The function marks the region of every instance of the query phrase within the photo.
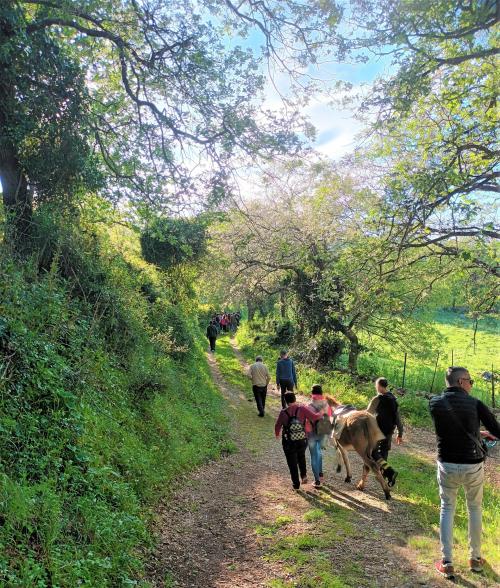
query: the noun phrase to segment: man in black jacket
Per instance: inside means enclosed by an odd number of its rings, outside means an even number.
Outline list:
[[[438,450],[438,480],[441,503],[440,518],[440,539],[443,559],[435,563],[437,571],[447,578],[453,578],[454,574],[452,555],[453,520],[458,489],[462,485],[465,491],[469,521],[469,531],[468,535],[470,555],[469,566],[472,571],[481,572],[484,564],[481,554],[482,506],[485,453],[481,447],[480,434],[480,422],[493,436],[500,437],[500,425],[486,405],[470,395],[474,383],[467,369],[462,367],[449,367],[445,378],[447,387],[443,394],[432,397],[429,404],[436,431]]]
[[[209,340],[210,345],[210,349],[212,353],[215,352],[215,346],[218,333],[218,331],[216,325],[213,320],[211,321],[207,328],[207,330],[206,335]]]
[[[391,448],[392,438],[395,428],[398,430],[397,441],[398,446],[402,443],[403,433],[403,427],[399,411],[399,407],[396,399],[392,393],[388,391],[388,382],[386,378],[380,377],[375,381],[375,386],[377,394],[370,402],[366,410],[375,416],[381,432],[385,435],[385,439],[379,441],[372,455],[379,465],[383,475],[388,481],[389,486],[394,486],[398,474],[392,467],[387,464],[388,454]]]

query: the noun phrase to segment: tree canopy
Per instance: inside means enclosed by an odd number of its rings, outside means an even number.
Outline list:
[[[64,188],[66,196],[77,189],[68,185],[69,179],[83,181],[89,191],[96,188],[116,201],[124,198],[140,207],[151,207],[170,213],[220,202],[229,188],[232,168],[246,157],[268,157],[298,149],[297,112],[279,116],[261,108],[265,63],[293,74],[295,68],[304,67],[329,47],[339,11],[333,2],[217,2],[163,1],[142,2],[121,0],[95,1],[20,0],[3,4],[0,13],[0,60],[4,74],[0,82],[2,141],[0,164],[5,206],[30,210],[32,199],[40,200],[46,190],[41,181]],[[262,44],[246,41],[251,34]],[[43,174],[36,161],[44,159]]]

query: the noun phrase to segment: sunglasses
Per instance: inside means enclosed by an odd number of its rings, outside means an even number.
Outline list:
[[[469,381],[472,386],[474,384],[474,380],[470,378],[461,378],[461,380]]]

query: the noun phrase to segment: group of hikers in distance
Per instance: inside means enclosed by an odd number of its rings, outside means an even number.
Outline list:
[[[312,386],[310,403],[306,404],[297,402],[297,374],[294,362],[283,349],[276,364],[276,385],[280,393],[282,408],[275,422],[275,437],[280,437],[294,490],[298,491],[303,484],[308,484],[306,454],[308,447],[313,478],[313,487],[320,490],[324,480],[322,452],[330,445],[342,453],[348,474],[345,481],[350,481],[349,465],[345,460],[345,449],[355,449],[363,459],[363,477],[357,487],[363,489],[369,470],[375,474],[385,491],[386,498],[390,498],[388,487],[394,486],[398,474],[387,462],[394,431],[398,430],[396,440],[398,445],[403,442],[403,426],[396,397],[388,390],[388,380],[382,376],[375,380],[375,394],[364,411],[350,405],[343,405],[333,397],[323,393],[322,386],[318,384]],[[448,579],[453,579],[455,574],[453,562],[453,525],[458,489],[464,487],[468,513],[469,569],[474,572],[482,573],[485,563],[481,551],[483,485],[484,481],[484,463],[487,453],[485,439],[500,439],[500,426],[495,416],[485,404],[470,394],[474,383],[466,367],[448,367],[445,376],[446,387],[442,394],[434,396],[429,400],[429,409],[435,428],[437,443],[437,477],[440,499],[440,533],[441,557],[435,564],[436,571]],[[251,380],[259,417],[265,416],[267,390],[271,380],[270,373],[261,356],[257,356],[247,372]],[[368,425],[373,421],[378,426],[376,435],[370,434]],[[357,445],[355,435],[370,437]],[[355,428],[356,420],[364,422],[362,427]],[[479,431],[481,423],[487,431]],[[337,472],[341,462],[337,461]]]
[[[238,327],[241,319],[241,314],[238,310],[237,312],[227,312],[215,314],[212,317],[207,327],[206,334],[209,341],[210,349],[211,353],[215,352],[216,341],[221,332],[226,333],[230,332],[234,333]]]

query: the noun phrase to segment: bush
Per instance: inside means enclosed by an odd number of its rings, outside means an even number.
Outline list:
[[[140,239],[143,257],[149,262],[154,264],[163,269],[169,269],[177,265],[198,260],[206,251],[206,226],[200,219],[166,218],[157,218],[151,222],[141,235]]]
[[[276,323],[275,328],[275,332],[274,336],[272,340],[273,344],[285,346],[289,346],[291,345],[296,331],[295,327],[291,321],[287,320],[287,321]]]
[[[19,264],[0,246],[0,465],[0,586],[88,586],[99,587],[134,585],[141,574],[141,555],[152,541],[147,526],[151,502],[165,491],[173,477],[226,448],[226,430],[221,398],[211,380],[195,318],[196,306],[179,279],[172,288],[167,278],[137,256],[138,244],[133,232],[119,234],[120,250],[114,245],[111,229],[103,228],[101,234],[80,225],[54,230],[45,254]],[[51,227],[52,219],[43,218],[42,227]],[[170,354],[165,354],[165,341],[169,341]],[[182,368],[175,360],[182,358]]]

